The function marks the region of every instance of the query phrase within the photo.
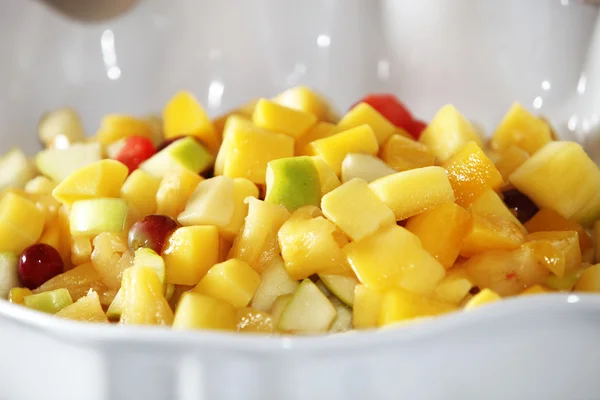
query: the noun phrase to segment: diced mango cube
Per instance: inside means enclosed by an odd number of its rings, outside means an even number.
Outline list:
[[[461,245],[463,240],[470,231],[471,227],[471,215],[461,207],[454,203],[446,203],[409,218],[406,224],[406,229],[416,235],[420,240],[424,249],[437,259],[446,269],[451,268],[458,256]]]
[[[157,207],[156,195],[160,185],[161,181],[160,179],[155,177],[141,169],[137,169],[128,176],[121,188],[121,197],[127,201],[130,206],[134,208],[140,217],[156,213]]]
[[[353,327],[356,329],[364,329],[373,328],[377,326],[384,293],[367,287],[367,286],[359,284],[355,286],[353,309]]]
[[[486,213],[495,215],[511,221],[525,234],[527,231],[515,215],[509,209],[497,193],[493,189],[488,189],[473,201],[469,208],[472,213],[477,213],[481,214]]]
[[[522,292],[521,291],[521,295],[532,295],[543,294],[552,293],[552,290],[549,289],[539,284],[536,284],[529,287]]]
[[[575,222],[565,218],[555,211],[547,208],[542,208],[529,220],[524,225],[527,230],[532,233],[536,232],[551,231],[576,231],[578,234],[579,244],[582,255],[593,249],[593,243],[590,237],[582,226]]]
[[[183,285],[196,285],[212,266],[217,263],[219,251],[219,240],[218,229],[214,226],[191,226],[187,227],[181,227],[174,231],[169,238],[162,255],[165,263],[167,278],[167,283]]]
[[[475,286],[463,266],[456,266],[446,272],[445,276],[436,287],[433,293],[433,298],[437,299],[443,302],[456,305],[460,304],[467,296],[472,288]]]
[[[367,182],[361,179],[355,178],[345,183],[322,197],[321,206],[324,214],[328,219],[336,224],[343,232],[353,240],[359,240],[371,234],[385,226],[395,224],[395,217],[391,209],[380,200],[369,188]]]
[[[61,237],[61,232],[60,227],[57,220],[57,216],[56,218],[50,220],[46,223],[42,234],[38,242],[48,244],[56,249],[60,249]]]
[[[475,142],[469,142],[444,163],[443,167],[446,169],[448,176],[456,197],[456,203],[464,207],[468,207],[478,197],[488,189],[499,189],[504,183],[501,175],[491,161]]]
[[[378,326],[385,326],[411,319],[423,317],[430,317],[453,311],[457,308],[454,305],[448,304],[441,301],[417,294],[399,288],[395,288],[388,291],[383,297],[378,322]]]
[[[233,213],[230,222],[220,230],[221,235],[227,240],[233,240],[238,234],[244,223],[244,221],[248,213],[248,204],[245,200],[249,197],[258,198],[259,191],[256,185],[250,181],[244,178],[234,178],[233,183]]]
[[[439,110],[427,127],[420,136],[419,141],[429,147],[439,162],[443,162],[447,160],[454,154],[470,142],[475,142],[479,147],[483,146],[480,138],[475,129],[467,119],[465,119],[455,107],[451,105],[446,105]]]
[[[464,309],[468,310],[487,304],[499,301],[501,300],[501,297],[495,292],[489,289],[485,288],[475,295],[465,304]]]
[[[153,135],[153,131],[150,125],[146,121],[126,115],[110,114],[103,118],[100,129],[96,133],[96,140],[104,146],[115,142],[121,139],[131,136],[143,136],[151,139]]]
[[[277,95],[273,100],[278,103],[291,108],[312,113],[321,121],[335,122],[330,107],[330,106],[326,99],[310,89],[304,86],[298,86],[289,89]]]
[[[311,142],[324,138],[329,137],[333,135],[338,132],[338,127],[332,123],[326,122],[317,122],[317,123],[300,136],[296,138],[295,145],[295,155],[300,156],[307,155],[311,155],[310,150],[308,146]]]
[[[578,240],[578,233],[575,231],[546,231],[529,234],[525,237],[526,241],[525,245],[532,248],[539,263],[547,268],[559,278],[564,276],[564,274],[576,270],[581,264],[582,258]]]
[[[156,197],[157,213],[166,215],[172,218],[177,218],[180,213],[184,210],[188,201],[198,186],[204,180],[201,176],[185,168],[173,168],[164,175],[156,192]]]
[[[260,127],[271,131],[285,134],[290,136],[295,139],[301,136],[317,123],[317,117],[312,113],[291,108],[269,100],[261,98],[256,105],[253,112],[252,119],[255,124]]]
[[[524,163],[526,162],[529,157],[529,153],[519,147],[515,146],[511,146],[502,153],[499,158],[495,163],[496,167],[502,176],[505,181],[507,181],[510,175],[518,168]]]
[[[225,330],[236,330],[237,317],[235,308],[228,302],[193,292],[187,292],[182,295],[176,310],[173,325],[173,329],[183,329],[181,330],[194,329]]]
[[[8,296],[8,301],[11,303],[22,305],[24,304],[24,297],[29,296],[33,294],[31,290],[27,288],[26,288],[15,287],[10,289]]]
[[[12,192],[7,192],[0,202],[0,252],[11,252],[19,254],[27,247],[37,242],[41,235],[45,224],[45,213],[39,210],[33,202]]]
[[[600,292],[600,264],[596,264],[585,269],[577,281],[575,285],[574,290],[580,292]]]
[[[347,130],[365,124],[369,125],[372,129],[380,146],[381,145],[386,142],[396,131],[396,127],[382,115],[377,110],[367,103],[361,102],[355,106],[338,122],[337,126],[340,131]]]
[[[445,170],[440,167],[433,166],[400,172],[377,179],[369,184],[372,191],[394,212],[397,222],[442,204],[454,202],[455,198],[452,187]]]
[[[350,153],[361,153],[375,155],[378,153],[379,148],[376,136],[370,126],[366,125],[362,125],[351,129],[343,131],[331,136],[311,142],[309,145],[311,155],[320,156],[335,172],[339,176],[341,172],[341,165],[346,155]]]
[[[472,222],[471,229],[463,241],[459,254],[465,257],[469,257],[475,254],[485,252],[491,250],[508,250],[518,248],[524,240],[524,234],[514,222],[499,216],[493,214],[473,212],[472,215]]]
[[[238,332],[261,333],[273,333],[275,329],[273,318],[268,313],[248,307],[237,310],[237,321],[236,328]]]
[[[122,312],[120,320],[120,324],[153,325],[171,325],[173,321],[173,313],[164,295],[164,285],[160,280],[155,269],[148,267],[134,267],[124,270],[123,275],[121,288],[123,299]]]
[[[383,145],[379,153],[379,157],[392,167],[398,171],[403,171],[430,166],[434,166],[435,157],[431,150],[427,146],[422,143],[395,133]]]
[[[352,242],[344,247],[343,251],[347,256],[351,266],[361,283],[371,288],[383,290],[395,287],[401,287],[412,292],[424,294],[430,294],[445,274],[444,267],[423,249],[417,236],[397,225],[393,225],[384,228],[372,235],[366,237],[359,241]]]
[[[519,103],[515,103],[508,112],[496,130],[491,140],[491,147],[502,152],[511,146],[515,145],[529,153],[533,154],[542,147],[552,140],[550,127],[547,123],[531,114],[523,107]]]

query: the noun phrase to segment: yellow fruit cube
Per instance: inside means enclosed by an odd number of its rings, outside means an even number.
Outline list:
[[[56,223],[59,228],[60,232],[60,244],[57,248],[65,265],[69,265],[70,261],[71,241],[71,237],[69,215],[70,212],[68,206],[62,205],[58,210],[56,218]]]
[[[403,171],[430,166],[434,166],[435,157],[432,151],[424,144],[399,134],[393,134],[383,145],[379,153],[380,158],[392,167],[398,171]]]
[[[155,213],[157,212],[157,204],[156,197],[161,181],[160,179],[155,177],[141,169],[136,169],[128,177],[121,188],[121,197],[127,201],[129,205],[135,209],[140,217]]]
[[[343,251],[348,258],[351,266],[361,283],[371,288],[383,290],[395,287],[401,287],[412,292],[424,294],[430,294],[444,276],[445,272],[444,267],[423,249],[418,238],[407,230],[397,225],[393,225],[384,228],[374,234],[359,241],[352,242],[344,247]]]
[[[547,123],[531,114],[523,107],[519,104],[515,103],[508,112],[498,127],[491,140],[491,147],[499,151],[505,150],[511,146],[515,145],[532,155],[543,146],[552,141],[551,129]]]
[[[33,202],[12,192],[7,192],[0,202],[0,252],[12,252],[19,254],[27,247],[37,242],[41,235],[45,224],[45,213],[37,208]]]
[[[600,251],[600,246],[595,246],[590,237],[582,226],[575,222],[567,219],[562,216],[555,211],[547,208],[542,208],[528,221],[524,225],[529,232],[556,231],[576,231],[578,234],[579,244],[582,256],[595,247]]]
[[[221,235],[226,239],[230,241],[235,239],[243,225],[248,212],[248,204],[246,201],[247,197],[258,198],[259,191],[256,185],[250,181],[244,178],[235,178],[233,181],[233,213],[230,222],[220,230]]]
[[[445,276],[436,287],[433,293],[434,298],[446,303],[457,305],[461,303],[467,296],[472,288],[475,286],[465,269],[461,266],[456,266],[447,271]]]
[[[47,244],[53,247],[58,250],[60,248],[61,238],[61,231],[56,217],[50,220],[46,223],[42,234],[38,242]],[[65,239],[69,239],[66,236]]]
[[[111,114],[105,116],[102,121],[100,129],[96,133],[96,140],[104,146],[115,142],[121,139],[131,136],[143,136],[151,139],[153,136],[153,131],[151,126],[144,120],[125,115]]]
[[[446,105],[439,110],[420,137],[419,141],[429,147],[439,162],[443,162],[449,159],[455,153],[463,147],[469,142],[473,141],[480,147],[482,147],[482,142],[477,132],[470,122],[462,116],[458,110],[452,105]]]
[[[56,316],[84,322],[91,322],[100,323],[104,322],[108,324],[108,320],[100,302],[97,292],[91,291],[88,295],[79,299],[74,303],[62,309],[55,314]]]
[[[379,145],[383,145],[396,131],[397,128],[375,109],[367,103],[362,102],[354,107],[338,122],[337,126],[340,131],[346,130],[366,124],[371,127],[378,141]]]
[[[189,197],[184,210],[178,215],[177,219],[179,223],[185,226],[196,225],[213,225],[222,228],[229,224],[233,215],[234,209],[233,193],[234,189],[234,179],[224,176],[218,176],[199,182]]]
[[[24,304],[24,297],[29,296],[33,294],[31,290],[26,288],[14,287],[10,289],[8,296],[8,300],[10,303],[22,305]]]
[[[465,304],[464,309],[468,310],[487,304],[499,301],[501,300],[501,297],[495,292],[489,289],[485,288],[475,295]]]
[[[421,295],[412,293],[399,288],[395,288],[388,291],[383,297],[378,322],[378,326],[385,326],[415,318],[435,316],[455,310],[455,306]]]
[[[539,263],[547,268],[558,277],[561,278],[567,273],[574,271],[581,266],[582,257],[579,244],[577,231],[546,231],[544,232],[538,232],[530,234],[525,237],[526,241],[525,246],[532,248]]]
[[[319,176],[321,187],[321,195],[323,196],[341,185],[341,181],[337,176],[334,170],[321,158],[317,156],[312,157]]]
[[[72,173],[65,179],[53,190],[52,194],[55,199],[65,204],[71,205],[75,201],[94,198],[109,197],[119,197],[121,188],[127,177],[129,171],[125,165],[115,160],[106,159],[88,165],[81,168]]]
[[[283,133],[290,136],[295,139],[301,136],[317,123],[317,118],[314,114],[288,107],[272,101],[263,98],[258,101],[255,107],[252,117],[254,123],[260,127],[274,132]]]
[[[310,150],[308,146],[311,142],[324,138],[329,137],[333,135],[338,132],[337,126],[331,123],[327,122],[317,122],[317,123],[300,136],[296,138],[295,145],[295,155],[310,155]]]
[[[156,213],[166,215],[175,218],[184,210],[187,202],[198,185],[203,181],[202,177],[186,168],[174,168],[167,172],[161,180],[156,193]]]
[[[357,127],[344,131],[328,137],[311,142],[309,145],[311,155],[320,156],[335,172],[339,176],[341,172],[341,165],[346,155],[350,153],[360,153],[376,155],[379,149],[377,139],[372,129],[367,125],[362,125]]]
[[[552,290],[548,289],[541,285],[537,284],[536,284],[529,287],[522,292],[521,291],[521,295],[532,295],[543,294],[552,293]]]
[[[364,329],[373,328],[377,326],[384,293],[376,290],[371,289],[364,285],[359,284],[355,286],[353,309],[353,327],[356,329]]]
[[[510,175],[518,168],[524,163],[526,162],[529,157],[529,153],[519,147],[515,146],[511,146],[502,153],[499,158],[495,163],[496,167],[502,176],[505,181],[507,181]]]
[[[493,214],[481,213],[472,213],[472,222],[471,229],[463,241],[460,251],[460,256],[469,257],[478,253],[482,253],[491,250],[509,250],[518,248],[524,242],[524,235],[517,225],[511,221],[502,217]]]
[[[32,194],[46,195],[50,195],[54,189],[57,185],[55,182],[44,176],[40,175],[33,178],[26,183],[24,188],[25,192]]]
[[[230,304],[222,300],[217,299],[197,293],[191,292],[187,292],[182,295],[176,310],[173,325],[173,329],[187,330],[192,329],[227,330],[236,330],[237,317],[235,308]]]
[[[473,213],[485,214],[484,213],[496,215],[512,222],[525,234],[528,232],[518,219],[508,208],[497,193],[493,189],[489,189],[484,192],[470,205],[469,210]]]
[[[475,142],[469,142],[443,164],[455,194],[457,204],[467,208],[478,197],[488,189],[499,189],[504,183],[501,175],[492,162]]]
[[[265,312],[251,308],[247,307],[237,310],[237,320],[236,329],[238,332],[259,333],[273,333],[275,329],[272,316]]]
[[[583,273],[579,278],[574,288],[575,291],[582,292],[600,292],[600,264],[596,264],[585,269]]]
[[[367,182],[361,179],[355,178],[347,182],[325,195],[321,201],[321,207],[325,216],[334,223],[348,236],[353,240],[359,240],[371,234],[385,226],[395,224],[395,217],[391,209],[380,200],[369,188]]]
[[[246,263],[238,259],[231,259],[224,262],[214,265],[200,281],[193,290],[196,292],[216,298],[228,302],[236,308],[246,307],[254,295],[260,283],[260,275]]]
[[[122,285],[121,286],[123,303],[120,324],[153,325],[171,325],[173,321],[173,313],[167,301],[164,296],[164,286],[159,279],[155,269],[147,267],[135,267],[126,269],[123,273]]]
[[[298,86],[287,90],[277,95],[273,100],[278,103],[291,108],[308,112],[314,114],[319,120],[332,122],[332,113],[329,105],[326,99],[305,86]]]
[[[197,137],[211,152],[215,153],[219,150],[220,141],[208,116],[195,97],[190,92],[181,91],[174,95],[164,108],[163,113],[163,129],[165,138],[171,138],[183,135],[189,135]]]
[[[400,172],[380,178],[370,183],[369,186],[374,193],[386,204],[390,207],[399,221],[418,214],[426,210],[442,204],[454,202],[455,198],[451,185],[445,170],[440,167],[432,166],[406,171]]]
[[[163,256],[165,264],[167,277],[167,283],[183,285],[196,285],[212,266],[217,263],[219,251],[219,240],[218,229],[214,226],[190,226],[188,227],[181,227],[174,231],[170,236],[163,252]]]

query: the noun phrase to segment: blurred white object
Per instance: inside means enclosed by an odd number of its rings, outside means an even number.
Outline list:
[[[45,111],[69,105],[81,111],[87,131],[94,133],[103,115],[110,112],[144,114],[158,110],[177,89],[191,89],[215,116],[256,96],[270,96],[296,84],[307,84],[330,96],[342,111],[367,92],[383,91],[396,93],[420,118],[429,119],[442,104],[451,103],[490,132],[514,100],[550,118],[562,136],[581,141],[594,156],[600,155],[597,130],[600,106],[600,28],[596,29],[597,8],[567,0],[481,0],[474,2],[455,0],[332,0],[180,1],[144,0],[118,19],[83,25],[53,13],[40,2],[0,0],[0,138],[5,149],[18,144],[33,153],[37,148],[36,124]],[[158,329],[79,325],[44,316],[0,301],[0,399],[211,399],[325,399],[329,400],[400,399],[516,399],[574,400],[598,398],[600,384],[595,375],[600,366],[600,297],[556,296],[521,299],[400,329],[318,338],[262,338],[203,332],[181,333]]]

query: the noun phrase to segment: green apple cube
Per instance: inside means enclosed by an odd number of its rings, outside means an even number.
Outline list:
[[[120,288],[108,308],[106,314],[108,319],[113,320],[118,320],[121,316],[124,304],[124,294],[122,288]]]
[[[343,160],[341,168],[341,179],[343,183],[355,178],[359,178],[369,182],[371,182],[382,177],[396,173],[397,171],[380,159],[378,157],[366,154],[354,153],[349,153]]]
[[[278,322],[278,329],[285,332],[300,333],[323,333],[328,331],[336,317],[337,311],[330,301],[310,279],[304,279],[294,293],[291,299],[282,312]]]
[[[360,282],[354,277],[350,277],[339,275],[335,275],[319,274],[320,281],[324,284],[327,289],[347,306],[352,307],[354,302],[354,293],[356,285]]]
[[[164,284],[165,280],[165,265],[162,257],[153,250],[148,248],[142,248],[135,250],[134,256],[133,267],[142,267],[151,268],[156,271],[158,277],[160,282]]]
[[[72,236],[94,236],[104,232],[110,232],[119,233],[124,231],[126,221],[128,212],[128,207],[126,201],[122,199],[110,198],[99,198],[95,199],[80,200],[73,203],[71,208],[70,217],[70,228]]]
[[[273,303],[270,313],[274,324],[277,324],[282,313],[285,308],[294,295],[291,294],[288,294],[277,297]]]
[[[18,267],[18,260],[16,254],[9,252],[0,253],[0,298],[6,299],[11,289],[19,286]]]
[[[320,180],[318,171],[312,158],[308,156],[294,157],[277,159],[268,163],[266,174],[266,192],[265,201],[270,203],[283,205],[291,212],[302,206],[309,205],[313,205],[317,206],[320,204],[321,194]]]
[[[171,169],[179,167],[183,167],[188,169],[195,173],[199,173],[205,171],[214,162],[214,157],[205,147],[192,137],[188,137],[177,140],[144,162],[140,166],[141,169],[156,177],[161,178]]]
[[[213,178],[207,179],[199,183],[186,204],[184,211],[179,214],[178,221],[182,226],[199,225],[213,225],[223,229],[230,223],[234,213],[234,179],[224,176],[217,176]]]
[[[251,303],[251,307],[261,311],[268,312],[273,307],[275,300],[281,296],[293,293],[299,285],[297,281],[291,278],[284,265],[283,259],[280,256],[275,258],[264,270],[261,274],[260,278],[260,283],[255,293]]]
[[[18,188],[23,188],[27,182],[35,176],[35,172],[34,169],[25,155],[20,149],[12,149],[0,158],[0,190],[11,187]]]
[[[43,150],[37,154],[35,161],[37,167],[41,173],[59,183],[76,170],[89,164],[102,160],[101,147],[99,143],[95,142],[93,143],[81,143],[73,144],[69,147],[65,149],[57,149],[55,148]]]
[[[331,302],[334,307],[336,311],[336,317],[333,322],[328,332],[331,333],[339,333],[348,331],[352,329],[352,322],[353,314],[352,309],[347,306],[336,298],[332,298]]]
[[[24,305],[30,308],[47,313],[54,314],[67,306],[73,304],[71,296],[68,290],[64,288],[54,290],[31,295],[24,297]]]

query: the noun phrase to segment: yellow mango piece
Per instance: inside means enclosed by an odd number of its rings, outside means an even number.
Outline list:
[[[128,115],[110,114],[104,117],[102,121],[101,126],[96,133],[96,141],[105,146],[125,138],[132,136],[142,136],[152,139],[153,135],[153,128],[145,121]]]
[[[161,181],[161,179],[155,177],[141,169],[137,169],[128,176],[121,188],[121,197],[127,201],[129,205],[135,209],[140,217],[143,217],[157,212],[157,204],[156,197]]]
[[[164,286],[161,282],[155,269],[148,267],[135,267],[126,269],[123,273],[121,288],[123,299],[122,311],[120,321],[121,324],[149,325],[171,325],[173,321],[173,313],[164,295]]]
[[[600,264],[596,264],[585,269],[575,285],[574,291],[583,292],[600,292]]]
[[[38,243],[44,243],[49,245],[55,248],[55,249],[59,249],[61,241],[61,232],[60,227],[55,217],[54,219],[50,220],[46,223],[43,231]]]
[[[32,295],[33,293],[30,289],[17,287],[15,287],[10,289],[8,296],[8,300],[10,303],[22,305],[24,304],[24,297]]]
[[[454,202],[455,198],[451,185],[445,170],[440,167],[433,166],[400,172],[377,179],[369,184],[370,189],[394,212],[397,222],[442,204]]]
[[[33,178],[26,183],[24,188],[25,192],[32,194],[45,195],[51,195],[52,192],[57,185],[55,182],[44,176],[40,175]]]
[[[126,179],[129,172],[127,167],[119,161],[105,159],[85,166],[75,171],[65,179],[53,190],[52,194],[55,199],[65,204],[70,205],[75,201],[95,198],[112,197],[119,197],[121,188]]]
[[[258,101],[255,107],[252,117],[253,122],[260,127],[271,131],[285,134],[290,136],[295,139],[301,136],[317,123],[317,118],[314,114],[288,107],[272,101],[263,98]]]
[[[375,155],[378,153],[379,148],[376,136],[370,126],[366,125],[362,125],[351,129],[343,131],[331,136],[311,142],[309,145],[311,155],[320,156],[334,171],[338,177],[341,172],[341,164],[348,153],[361,153]]]
[[[508,208],[497,193],[493,189],[489,189],[484,192],[470,205],[469,210],[473,213],[477,213],[481,214],[486,213],[495,215],[511,221],[525,234],[528,232],[518,219]]]
[[[475,286],[471,279],[464,268],[460,266],[456,266],[447,271],[445,276],[435,288],[433,294],[433,298],[437,299],[445,303],[456,305],[459,305],[468,295],[471,289]]]
[[[518,248],[524,242],[524,234],[512,221],[493,214],[481,213],[475,213],[472,213],[472,222],[471,229],[463,241],[460,251],[460,256],[469,257],[478,253],[482,253],[491,250],[509,250]]]
[[[295,155],[297,156],[310,155],[310,150],[308,146],[311,142],[324,138],[329,137],[333,135],[338,132],[338,127],[332,123],[326,122],[318,122],[303,134],[296,138],[295,145]]]
[[[322,197],[321,207],[325,216],[334,223],[348,236],[353,240],[359,240],[373,233],[382,227],[389,225],[395,224],[395,217],[391,209],[380,200],[369,188],[367,182],[361,179],[355,178],[345,183]],[[352,202],[347,200],[352,198]]]
[[[456,197],[456,203],[464,207],[468,207],[473,201],[488,189],[499,189],[504,183],[502,177],[494,165],[481,149],[476,142],[469,142],[444,163],[443,166],[445,168]]]
[[[182,295],[176,310],[173,325],[173,329],[185,330],[196,329],[219,330],[236,330],[237,317],[235,308],[230,304],[222,300],[217,299],[194,292],[187,292]]]
[[[400,287],[413,292],[423,294],[430,294],[445,275],[445,270],[443,266],[423,249],[417,236],[397,225],[392,225],[384,228],[372,235],[346,245],[343,250],[351,266],[360,282],[370,288],[383,290],[395,287]]]
[[[162,179],[156,192],[156,213],[169,216],[175,219],[185,208],[187,202],[196,188],[203,180],[201,176],[185,168],[174,168],[166,173]]]
[[[195,188],[188,200],[184,210],[178,215],[177,219],[180,224],[184,226],[199,225],[214,225],[220,229],[230,223],[233,215],[234,209],[233,193],[234,189],[234,179],[224,176],[217,176],[200,182]]]
[[[521,291],[521,295],[532,295],[543,294],[552,293],[552,290],[549,289],[539,284],[536,284],[529,287],[522,292]]]
[[[191,93],[184,91],[180,91],[172,97],[163,110],[163,129],[165,138],[171,138],[183,135],[189,135],[197,137],[212,153],[216,153],[219,149],[220,141],[211,121],[206,113],[195,97]]]
[[[523,107],[519,103],[515,103],[508,112],[496,130],[491,140],[490,144],[492,148],[501,151],[508,149],[511,146],[517,146],[532,155],[543,146],[552,141],[552,136],[550,127],[547,123],[531,114]]]
[[[477,307],[487,304],[499,301],[501,300],[501,297],[495,292],[489,289],[485,288],[475,295],[465,304],[464,309],[466,310],[470,310]]]
[[[193,290],[193,291],[219,299],[228,302],[236,308],[246,307],[254,295],[260,283],[260,275],[245,262],[238,259],[231,259],[224,262],[214,265],[200,281]]]
[[[181,227],[174,231],[169,238],[162,255],[165,263],[167,278],[167,283],[183,285],[196,285],[212,266],[217,263],[219,251],[219,240],[218,229],[214,226],[191,226],[187,227]]]
[[[434,166],[435,157],[432,151],[425,145],[408,137],[403,136],[399,134],[393,134],[382,146],[379,153],[379,157],[385,162],[398,171],[403,171],[430,166]]]
[[[452,105],[446,105],[439,110],[420,137],[419,141],[429,147],[439,162],[444,162],[462,148],[469,142],[474,142],[480,147],[484,146],[477,132],[470,122],[462,116],[458,110]]]
[[[461,244],[463,240],[470,231],[471,227],[471,215],[461,207],[453,203],[446,203],[409,218],[406,224],[406,229],[416,235],[420,240],[424,249],[435,258],[447,269],[452,267],[458,256]]]
[[[527,230],[532,233],[546,231],[576,231],[578,234],[579,244],[582,255],[594,248],[594,244],[584,228],[576,222],[566,219],[555,211],[547,208],[542,208],[528,221],[524,225]],[[600,246],[595,248],[600,249]]]
[[[430,317],[450,312],[456,309],[455,305],[448,304],[432,298],[417,294],[399,288],[395,288],[388,291],[383,297],[378,322],[378,326],[385,326],[404,321],[416,318],[425,317]]]
[[[341,181],[340,180],[333,169],[321,158],[317,156],[312,157],[319,176],[321,187],[321,195],[323,196],[341,185]]]
[[[258,198],[259,191],[256,185],[250,181],[244,178],[235,178],[233,181],[233,214],[229,223],[220,230],[221,235],[226,239],[230,241],[235,239],[243,225],[248,212],[248,204],[246,201],[247,197]]]
[[[337,124],[338,130],[342,131],[357,127],[366,124],[371,127],[377,139],[379,145],[383,145],[396,131],[397,128],[375,109],[367,103],[362,102],[353,107]]]
[[[529,153],[519,147],[513,145],[507,149],[501,154],[499,158],[495,163],[496,167],[502,176],[505,181],[507,181],[510,175],[518,168],[524,163],[526,162],[529,157]]]
[[[275,329],[273,319],[271,315],[265,312],[248,307],[237,310],[237,320],[236,329],[238,332],[255,333],[273,333]]]
[[[98,294],[93,291],[86,296],[79,299],[74,303],[62,309],[55,314],[56,316],[83,322],[107,323],[109,322],[103,309]]]
[[[273,100],[274,101],[282,105],[295,109],[311,113],[317,117],[321,121],[334,122],[329,103],[325,98],[305,86],[296,86],[298,87],[291,88],[277,95]]]
[[[371,289],[364,285],[359,284],[355,286],[353,309],[353,327],[356,329],[364,329],[373,328],[377,326],[384,293],[376,290]]]
[[[223,175],[226,157],[232,152],[233,146],[233,140],[227,138],[233,135],[233,132],[240,131],[238,130],[249,132],[257,131],[260,132],[267,132],[253,124],[251,120],[247,117],[236,114],[230,114],[224,122],[222,137],[222,143],[215,159],[214,168],[214,175]]]
[[[70,212],[68,206],[62,205],[58,210],[56,220],[56,224],[59,228],[60,232],[60,244],[57,248],[65,265],[65,269],[69,269],[70,262],[71,242],[71,237],[69,215]]]
[[[250,120],[254,111],[254,108],[259,99],[254,99],[233,110],[214,119],[212,121],[213,126],[218,138],[222,140],[225,127],[226,123],[230,116],[234,116],[241,117],[245,119]]]
[[[7,192],[0,201],[0,252],[11,252],[19,254],[27,247],[37,242],[41,235],[45,224],[45,213],[37,208],[33,202],[12,192]]]
[[[532,248],[539,263],[547,268],[558,277],[561,278],[567,273],[574,271],[581,266],[582,258],[578,240],[578,233],[575,231],[546,231],[544,232],[538,232],[530,234],[525,237],[526,242],[525,246]]]

